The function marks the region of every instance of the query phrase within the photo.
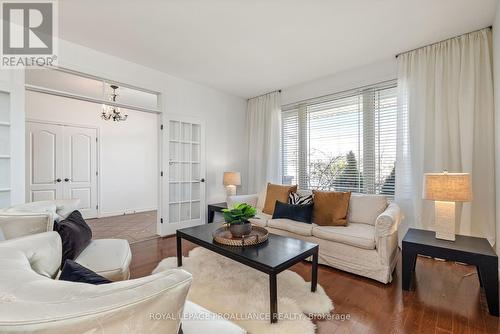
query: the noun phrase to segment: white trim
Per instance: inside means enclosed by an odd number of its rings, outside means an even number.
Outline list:
[[[113,211],[101,212],[98,218],[102,218],[116,216],[128,215],[133,214],[151,211],[158,211],[158,207],[148,207],[148,208],[128,209],[123,210],[119,211]]]
[[[157,163],[158,167],[158,171],[157,179],[158,177],[157,202],[157,210],[156,233],[158,235],[162,235],[162,220],[164,211],[168,212],[167,210],[163,210],[163,190],[164,182],[168,177],[166,171],[162,168],[164,168],[163,159],[163,145],[164,137],[166,132],[165,125],[163,121],[163,114],[158,114],[157,118],[158,144],[158,159]],[[158,95],[158,107],[162,109],[163,103],[162,95]],[[163,171],[163,176],[160,175]],[[163,130],[161,129],[163,126]]]
[[[112,80],[97,76],[85,73],[67,68],[58,66],[53,66],[51,67],[47,67],[48,69],[57,71],[74,75],[98,81],[105,81],[106,83],[111,85],[114,84],[121,87],[125,87],[131,89],[159,96],[160,94],[159,92],[136,86],[125,83]]]
[[[25,125],[29,122],[35,123],[65,126],[84,128],[96,130],[96,136],[97,140],[96,147],[96,169],[97,175],[96,182],[97,190],[96,188],[97,200],[97,217],[101,216],[101,180],[101,167],[100,165],[101,149],[100,128],[95,126],[85,125],[74,123],[54,121],[42,120],[38,119],[26,118],[25,121]],[[29,184],[28,182],[25,183],[26,193],[27,195],[29,192]],[[26,170],[25,174],[29,172]]]
[[[52,95],[84,101],[99,104],[104,104],[121,108],[139,111],[153,113],[161,113],[161,111],[157,109],[153,109],[115,102],[99,98],[95,98],[81,95],[48,88],[37,86],[35,85],[25,84],[25,89],[28,91],[41,93],[45,94]]]
[[[162,225],[164,225],[163,232],[160,236],[163,237],[174,235],[175,235],[177,230],[179,229],[203,225],[204,223],[200,224],[198,220],[193,220],[195,221],[187,221],[175,223],[169,223],[167,222]],[[200,209],[200,215],[201,213],[201,207]]]

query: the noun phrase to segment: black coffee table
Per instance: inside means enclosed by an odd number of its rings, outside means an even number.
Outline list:
[[[312,256],[311,292],[315,292],[317,287],[318,245],[293,238],[270,234],[268,240],[262,244],[253,246],[239,247],[228,246],[219,244],[213,241],[212,233],[223,224],[218,223],[214,223],[187,228],[177,230],[176,236],[177,240],[177,263],[179,267],[182,266],[182,239],[184,239],[243,264],[265,273],[269,275],[270,289],[270,307],[271,323],[278,322],[277,297],[277,274],[289,268],[295,264]]]

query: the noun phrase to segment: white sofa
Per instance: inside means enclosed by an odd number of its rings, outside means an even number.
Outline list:
[[[92,332],[107,333],[178,333],[179,321],[170,321],[172,315],[181,314],[183,308],[182,330],[184,334],[246,334],[245,330],[196,304],[185,300],[191,279],[186,271],[171,270],[139,279],[128,280],[131,254],[127,240],[101,239],[93,240],[75,261],[115,282],[111,284],[97,286],[86,284],[52,280],[58,273],[61,261],[62,247],[58,233],[52,231],[54,219],[66,218],[79,204],[72,201],[58,201],[57,205],[46,201],[0,210],[0,230],[8,240],[0,241],[0,333],[88,333]]]
[[[185,301],[192,279],[191,275],[184,270],[176,269],[162,272],[142,278],[98,285],[55,280],[61,261],[62,246],[59,235],[55,232],[45,232],[0,242],[0,333],[164,333],[173,334],[178,332],[181,317],[153,320],[152,314],[160,314],[177,315],[182,314]]]
[[[287,219],[272,219],[272,216],[262,213],[266,194],[264,192],[258,195],[249,195],[231,196],[227,199],[229,207],[235,203],[246,203],[257,207],[258,213],[255,219],[251,220],[253,224],[267,228],[270,233],[293,237],[319,244],[319,263],[324,264],[348,272],[367,277],[383,283],[388,283],[392,281],[392,273],[397,262],[398,246],[398,228],[401,218],[400,210],[397,204],[393,202],[389,203],[386,197],[382,195],[374,195],[352,194],[350,200],[348,216],[349,224],[345,226],[321,226],[294,221]],[[300,189],[299,193],[309,194],[311,193]]]
[[[0,210],[0,234],[7,240],[33,234],[45,232],[53,230],[54,221],[66,218],[72,212],[78,208],[79,200],[57,200],[55,201],[40,201],[23,204]],[[74,261],[113,281],[127,280],[130,275],[129,267],[131,262],[131,252],[129,244],[127,240],[119,239],[93,239],[90,243]]]

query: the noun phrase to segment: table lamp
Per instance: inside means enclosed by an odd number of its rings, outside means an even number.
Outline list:
[[[428,173],[424,174],[423,191],[423,198],[427,200],[431,200],[435,201],[435,226],[436,238],[439,239],[455,241],[455,202],[470,202],[472,198],[470,173],[451,173],[445,172],[441,173]]]
[[[223,183],[226,188],[227,196],[231,196],[236,195],[236,186],[241,185],[241,176],[239,172],[224,172],[223,179]]]

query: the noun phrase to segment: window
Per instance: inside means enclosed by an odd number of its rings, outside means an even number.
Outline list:
[[[282,119],[282,140],[283,184],[298,184],[299,188],[383,194],[394,195],[395,180],[397,95],[395,81],[303,102],[283,108]]]

